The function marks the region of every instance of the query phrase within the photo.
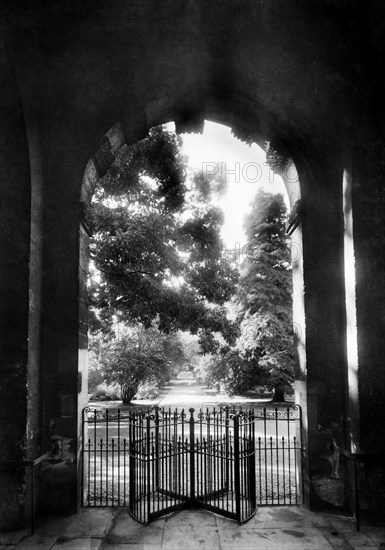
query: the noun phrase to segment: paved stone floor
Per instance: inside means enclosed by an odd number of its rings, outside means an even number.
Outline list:
[[[0,550],[199,550],[278,550],[385,549],[385,527],[363,526],[361,532],[356,532],[353,519],[337,515],[314,513],[310,512],[303,507],[288,507],[279,507],[259,508],[255,517],[242,526],[231,520],[203,510],[186,510],[174,513],[155,521],[149,526],[144,526],[131,519],[126,509],[82,509],[79,515],[61,518],[48,518],[37,522],[35,534],[31,536],[25,532],[17,532],[0,535]]]

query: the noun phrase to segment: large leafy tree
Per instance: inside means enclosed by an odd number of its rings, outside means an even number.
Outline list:
[[[193,175],[193,185],[186,186],[186,163],[180,152],[180,138],[159,126],[151,130],[147,138],[131,147],[122,147],[106,176],[98,183],[92,206],[93,236],[91,243],[91,258],[99,273],[90,284],[91,301],[104,323],[115,316],[127,323],[140,323],[148,329],[156,323],[159,330],[166,333],[178,330],[187,331],[198,335],[203,352],[213,352],[220,347],[215,335],[219,332],[226,342],[233,345],[237,335],[236,324],[228,320],[225,304],[233,296],[238,271],[223,259],[223,249],[219,231],[223,220],[222,212],[209,204],[212,193],[221,191],[218,181],[208,182],[199,174]]]

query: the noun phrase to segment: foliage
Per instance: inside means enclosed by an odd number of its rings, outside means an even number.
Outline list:
[[[267,379],[266,372],[259,363],[260,356],[257,356],[255,349],[253,354],[242,354],[239,349],[234,349],[224,348],[221,352],[219,356],[213,359],[208,366],[207,381],[214,380],[230,395],[242,395],[253,389],[258,381],[258,385],[265,385]]]
[[[92,395],[94,394],[98,386],[104,382],[104,379],[100,369],[96,368],[89,367],[88,372],[88,393]]]
[[[93,330],[90,333],[88,341],[88,392],[92,399],[103,399],[107,394],[105,380],[100,366],[101,356],[104,346],[108,339],[108,335],[101,330]],[[99,328],[100,322],[95,315],[95,326]]]
[[[104,382],[100,382],[91,392],[91,400],[104,401],[119,400],[121,396],[120,388],[115,384],[109,385]]]
[[[154,399],[159,396],[160,391],[158,382],[155,380],[146,381],[140,384],[139,388],[135,395],[136,400],[137,399]]]
[[[241,334],[235,349],[223,348],[222,353],[213,360],[209,367],[209,378],[221,382],[229,393],[242,393],[257,386],[265,386],[275,390],[275,399],[280,400],[284,398],[284,392],[290,390],[294,375],[295,359],[294,338],[292,326],[292,280],[290,254],[285,233],[286,207],[282,196],[273,194],[260,190],[255,197],[250,214],[245,218],[245,228],[248,240],[247,256],[241,267],[240,278],[235,300],[238,308],[237,319],[240,325]]]
[[[282,175],[286,168],[288,164],[289,159],[287,155],[281,151],[280,151],[270,142],[266,142],[266,161],[272,170],[277,174]]]
[[[219,231],[224,219],[221,211],[209,204],[212,194],[223,192],[223,188],[216,179],[208,183],[200,173],[193,175],[191,189],[186,186],[186,163],[180,153],[180,138],[160,127],[151,130],[148,137],[132,147],[122,147],[106,176],[99,182],[92,205],[93,233],[91,244],[91,258],[99,273],[90,283],[90,299],[93,306],[98,309],[106,327],[114,315],[126,323],[140,323],[148,329],[156,322],[159,330],[165,333],[181,330],[197,334],[204,353],[218,350],[216,334],[220,333],[227,343],[234,344],[237,336],[236,325],[228,320],[225,304],[234,293],[238,274],[236,269],[223,259],[223,249]],[[100,328],[94,318],[94,328]]]
[[[90,285],[90,297],[95,313],[92,323],[94,330],[110,335],[114,319],[132,328],[121,337],[108,343],[107,336],[102,344],[101,370],[107,382],[116,382],[121,384],[123,399],[128,402],[133,398],[141,383],[160,384],[179,360],[188,368],[198,363],[196,347],[191,347],[190,359],[182,358],[175,338],[178,331],[190,332],[199,344],[201,353],[214,355],[212,361],[201,365],[200,371],[208,373],[210,381],[219,381],[232,393],[242,393],[258,385],[274,386],[276,397],[281,397],[293,379],[294,353],[292,333],[290,256],[285,233],[286,208],[282,196],[259,191],[245,225],[249,243],[247,257],[242,265],[236,297],[237,319],[233,322],[229,317],[229,302],[234,295],[239,273],[224,257],[220,231],[224,214],[209,201],[226,191],[218,178],[206,179],[201,172],[188,177],[185,160],[180,153],[180,138],[160,127],[151,130],[148,137],[132,147],[122,147],[106,176],[98,183],[92,207],[93,235],[91,242],[91,255],[96,271]],[[175,353],[180,356],[177,362],[172,359]]]
[[[241,345],[246,357],[258,356],[258,364],[267,374],[265,383],[274,389],[276,398],[282,398],[285,390],[289,390],[294,377],[295,357],[294,338],[292,324],[292,278],[290,252],[285,232],[286,208],[282,195],[276,195],[260,190],[253,203],[251,213],[246,217],[245,228],[249,243],[248,254],[242,266],[237,301],[239,308],[238,319],[241,323],[242,336]]]
[[[166,335],[161,333],[155,328],[146,329],[142,326],[132,326],[124,330],[119,339],[110,340],[104,347],[100,359],[100,369],[107,384],[117,383],[121,388],[121,394],[124,403],[130,403],[143,383],[155,385],[164,383],[167,379],[174,363],[183,364],[184,360],[183,348],[177,334]]]

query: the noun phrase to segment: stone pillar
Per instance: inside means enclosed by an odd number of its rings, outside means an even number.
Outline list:
[[[42,168],[44,183],[44,231],[45,237],[43,267],[43,307],[44,323],[43,346],[43,368],[44,384],[42,389],[44,405],[43,424],[45,446],[56,445],[55,462],[45,469],[40,504],[41,510],[59,513],[75,513],[79,504],[80,456],[80,411],[86,405],[87,389],[86,359],[87,355],[87,315],[85,297],[88,244],[84,229],[80,227],[81,213],[80,189],[87,158],[82,156],[75,136],[71,134],[70,128],[63,123],[56,126],[59,130],[51,140],[44,136],[44,164]]]
[[[304,302],[306,329],[306,370],[303,382],[297,384],[305,419],[305,435],[307,445],[305,481],[305,500],[311,508],[344,505],[344,480],[337,479],[333,461],[332,445],[334,440],[340,445],[344,444],[346,436],[346,351],[346,323],[344,278],[342,184],[343,172],[340,162],[328,163],[326,158],[322,166],[312,167],[312,173],[300,171],[300,176],[303,206],[302,224],[304,285]]]
[[[43,438],[45,446],[56,444],[56,462],[46,467],[42,484],[40,510],[58,513],[75,513],[81,501],[81,413],[88,400],[87,367],[87,349],[88,309],[86,289],[89,257],[88,214],[87,210],[95,183],[100,174],[93,161],[88,161],[94,150],[94,137],[97,132],[90,121],[86,121],[81,126],[71,111],[72,105],[59,95],[56,99],[62,108],[52,112],[50,124],[45,126],[41,139],[44,162],[42,169],[44,184],[44,209],[43,224],[45,236],[43,262],[43,312],[44,320],[43,343],[43,370],[44,382],[42,396],[44,404],[43,425]],[[98,159],[103,166],[113,161],[113,153],[122,141],[122,134],[119,125],[114,125],[100,143]]]
[[[384,408],[385,400],[385,370],[384,366],[385,346],[385,316],[384,311],[385,295],[385,169],[383,160],[385,147],[385,137],[382,130],[377,126],[377,133],[364,127],[359,130],[353,157],[353,165],[351,174],[352,228],[355,262],[355,284],[357,335],[357,357],[356,374],[358,385],[358,396],[359,418],[354,433],[353,449],[358,455],[359,496],[361,511],[371,519],[376,518],[382,520],[385,503],[385,420]],[[372,120],[370,111],[364,118],[364,126]],[[383,120],[383,115],[379,116],[376,111],[376,120]],[[383,93],[379,100],[382,106]]]
[[[28,482],[28,470],[18,462],[28,459],[27,409],[29,381],[28,374],[29,275],[31,214],[30,172],[27,140],[19,92],[12,69],[6,57],[5,47],[0,43],[0,167],[1,171],[0,198],[0,290],[1,294],[0,307],[0,458],[0,531],[22,527],[25,519],[26,489]]]

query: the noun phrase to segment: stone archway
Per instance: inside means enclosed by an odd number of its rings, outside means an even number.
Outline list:
[[[346,375],[344,297],[344,282],[339,271],[326,271],[332,281],[324,286],[325,264],[340,262],[343,251],[342,213],[342,187],[335,185],[335,202],[331,208],[329,190],[324,190],[315,176],[318,164],[299,155],[299,171],[306,183],[304,191],[301,190],[301,180],[293,161],[285,150],[281,149],[286,164],[282,174],[293,208],[300,199],[301,203],[300,222],[293,233],[294,289],[294,319],[298,342],[299,365],[297,387],[297,399],[304,409],[307,450],[305,484],[305,501],[312,506],[324,499],[322,482],[319,478],[320,473],[325,476],[333,505],[338,498],[341,505],[341,482],[335,483],[336,487],[330,491],[329,477],[332,471],[331,460],[331,446],[334,440],[344,445],[346,435],[341,420],[345,413]],[[176,131],[199,131],[203,125],[203,117],[211,115],[218,122],[224,123],[232,121],[234,135],[250,141],[265,142],[264,136],[254,130],[250,114],[243,120],[238,102],[234,102],[234,109],[230,100],[216,99],[211,96],[198,113],[196,103],[194,114],[186,115],[182,122],[176,117]],[[122,144],[132,142],[132,137],[126,137],[121,123],[117,123],[106,134],[99,149],[88,166],[85,182],[86,188],[91,189],[93,180],[106,172],[113,161],[114,154]],[[278,140],[272,131],[279,126],[271,116],[266,116],[270,123],[266,136],[283,148],[285,141],[285,135],[278,132]],[[158,111],[152,120],[168,122],[167,116]],[[149,122],[142,129],[142,136],[153,125]],[[337,181],[339,171],[336,170],[332,180]],[[185,113],[191,113],[190,107],[186,104]],[[328,223],[324,227],[324,216],[328,217]],[[317,480],[317,486],[313,484],[312,477]],[[295,140],[291,137],[291,148]],[[320,487],[319,495],[315,487]],[[320,436],[324,440],[319,444]],[[293,156],[298,157],[293,149]],[[325,173],[324,165],[321,173]]]
[[[381,162],[384,140],[381,68],[383,28],[381,7],[375,7],[371,13],[359,1],[351,9],[344,1],[314,3],[277,1],[246,3],[241,11],[237,2],[224,0],[209,10],[203,2],[178,3],[149,1],[107,6],[87,2],[55,4],[17,11],[4,2],[0,57],[2,85],[1,161],[3,166],[1,239],[8,258],[1,266],[3,301],[4,375],[1,379],[2,421],[0,459],[25,461],[49,450],[55,436],[71,441],[67,455],[59,454],[61,476],[53,474],[43,491],[46,506],[62,504],[63,511],[76,511],[77,483],[78,391],[84,391],[78,371],[79,349],[84,350],[84,329],[79,336],[79,299],[84,263],[79,262],[79,221],[83,211],[81,183],[85,165],[98,147],[99,137],[119,119],[121,128],[108,131],[92,164],[102,174],[104,161],[119,144],[120,134],[128,145],[143,138],[149,127],[174,119],[180,131],[198,129],[204,117],[231,126],[239,137],[273,141],[293,158],[299,175],[303,205],[302,234],[305,340],[307,385],[301,391],[307,404],[308,462],[310,504],[315,505],[323,498],[313,482],[317,475],[328,476],[331,440],[335,438],[350,449],[350,410],[345,406],[350,393],[347,383],[342,181],[345,168],[351,166],[354,251],[356,255],[357,352],[356,369],[362,413],[354,423],[361,450],[379,458],[384,452],[382,407],[385,386],[382,366],[384,319],[381,306],[385,285],[383,277],[383,167]],[[4,465],[1,474],[6,489],[7,511],[1,510],[0,522],[10,529],[21,522],[26,507],[25,470],[11,476]],[[359,39],[363,26],[368,40],[364,52]]]

